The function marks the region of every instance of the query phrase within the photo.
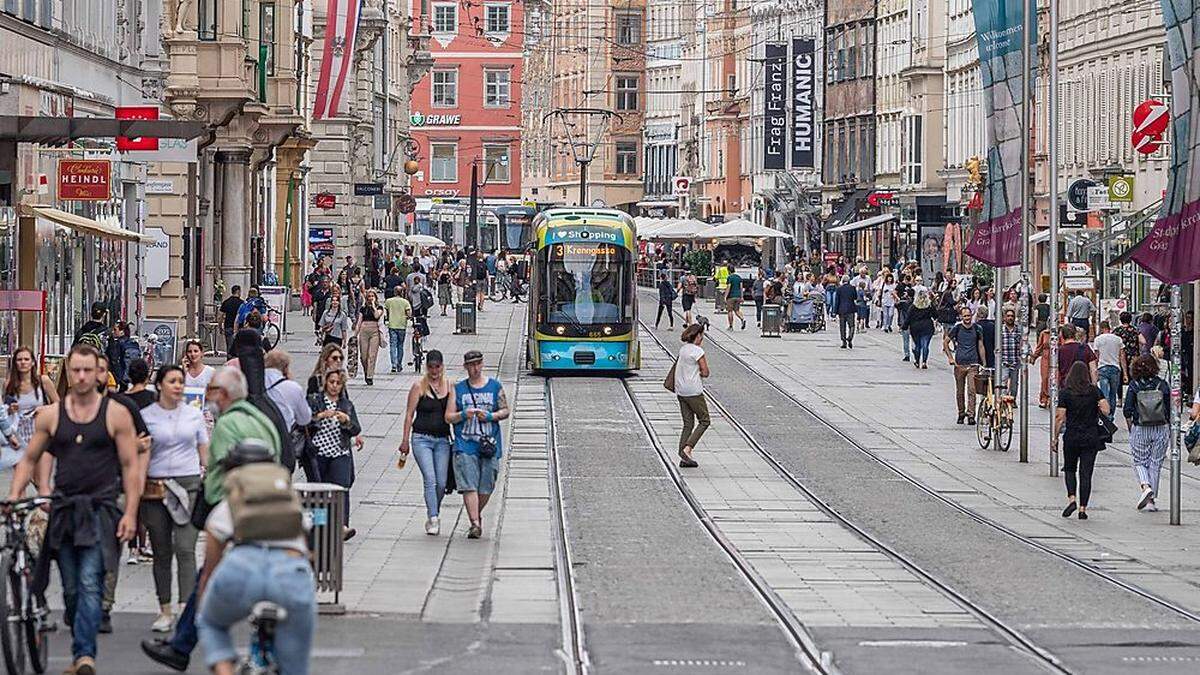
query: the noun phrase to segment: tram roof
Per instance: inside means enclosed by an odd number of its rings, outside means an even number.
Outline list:
[[[636,224],[631,216],[625,212],[614,209],[580,208],[554,208],[539,213],[535,221],[535,227],[545,226],[550,227],[577,225],[603,225],[608,226],[623,225],[636,235]]]

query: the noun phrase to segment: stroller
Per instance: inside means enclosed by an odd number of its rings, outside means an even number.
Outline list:
[[[786,332],[806,332],[815,333],[825,329],[825,305],[823,296],[816,294],[812,294],[806,297],[792,295],[788,300],[789,311],[787,324],[785,328]]]

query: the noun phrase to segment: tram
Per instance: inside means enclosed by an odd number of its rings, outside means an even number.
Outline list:
[[[637,296],[635,274],[637,256],[635,223],[627,213],[611,209],[557,208],[541,212],[533,221],[534,243],[529,300],[527,359],[533,371],[593,371],[626,372],[640,367],[640,351],[637,336]]]
[[[526,206],[510,205],[499,205],[481,206],[478,211],[479,228],[469,227],[469,206],[465,204],[435,204],[427,214],[428,229],[427,233],[440,238],[447,243],[467,247],[478,247],[482,250],[489,252],[499,249],[505,252],[516,252],[525,250],[532,241],[531,222],[534,216],[534,209]]]

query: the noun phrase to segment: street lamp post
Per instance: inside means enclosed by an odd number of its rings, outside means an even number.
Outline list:
[[[1052,412],[1057,407],[1059,362],[1058,355],[1059,274],[1058,237],[1059,213],[1058,180],[1058,162],[1059,158],[1057,125],[1058,115],[1058,54],[1059,34],[1058,19],[1059,13],[1058,0],[1050,0],[1049,88],[1047,93],[1049,186],[1050,204],[1049,217],[1050,277],[1049,358],[1050,362],[1049,380],[1050,404]],[[1052,422],[1050,436],[1050,476],[1059,476],[1058,434]]]
[[[1022,82],[1023,91],[1021,113],[1021,218],[1022,236],[1020,281],[1021,289],[1018,312],[1021,334],[1019,389],[1018,395],[1020,410],[1019,449],[1019,461],[1026,464],[1029,460],[1029,369],[1028,365],[1029,341],[1030,274],[1030,244],[1031,228],[1029,159],[1030,155],[1031,80],[1030,73],[1032,65],[1031,48],[1031,21],[1034,17],[1030,11],[1030,1],[1022,2],[1023,9]]]

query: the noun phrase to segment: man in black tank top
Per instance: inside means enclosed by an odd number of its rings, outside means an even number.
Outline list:
[[[54,456],[54,500],[41,556],[38,562],[34,592],[43,592],[48,581],[50,559],[57,560],[62,580],[66,622],[72,627],[73,672],[79,675],[95,675],[96,634],[101,620],[105,570],[114,568],[118,563],[119,541],[129,541],[137,531],[136,516],[142,485],[137,459],[138,449],[131,415],[122,405],[114,405],[96,390],[96,376],[100,355],[93,347],[83,344],[74,346],[63,365],[70,388],[60,404],[43,406],[36,415],[34,432],[20,463],[15,468],[9,500],[20,499],[36,470],[44,495],[49,493],[49,464],[38,466],[44,452]],[[118,488],[125,494],[124,515],[117,509]]]

